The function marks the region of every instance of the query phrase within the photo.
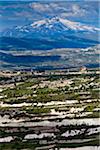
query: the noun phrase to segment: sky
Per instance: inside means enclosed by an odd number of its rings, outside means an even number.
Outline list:
[[[26,0],[28,1],[18,0],[12,0],[10,1],[6,0],[2,0],[4,1],[0,1],[0,32],[1,32],[6,29],[11,28],[14,26],[20,26],[32,23],[32,22],[47,18],[51,18],[55,16],[57,16],[61,18],[68,19],[72,21],[76,21],[90,25],[98,27],[99,25],[99,0],[95,1],[97,0],[92,1],[90,0],[73,0],[69,1],[67,0],[63,1],[59,0],[42,0],[32,1]]]

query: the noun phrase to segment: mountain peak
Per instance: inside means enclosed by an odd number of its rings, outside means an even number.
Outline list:
[[[30,25],[33,27],[39,27],[43,25],[50,25],[58,22],[59,23],[60,22],[60,18],[56,17],[52,17],[54,18],[48,18],[34,22]]]
[[[82,45],[82,47],[86,47],[84,45],[90,46],[94,46],[93,42],[94,43],[98,44],[98,39],[96,35],[98,35],[98,31],[100,31],[100,29],[98,28],[92,27],[88,25],[83,24],[79,22],[70,21],[70,20],[63,18],[58,17],[56,16],[57,17],[43,19],[38,21],[36,21],[30,24],[22,26],[18,26],[8,30],[4,32],[3,32],[2,36],[6,37],[10,37],[31,39],[35,39],[37,40],[33,42],[36,44],[34,45],[38,45],[35,43],[39,43],[37,41],[42,41],[43,39],[43,48],[44,50],[46,41],[50,41],[46,43],[50,44],[50,42],[53,42],[51,46],[52,47],[54,48],[53,45],[57,45],[57,42],[59,41],[59,43],[58,45],[62,45],[62,47],[65,47],[65,41],[67,41],[67,43],[72,44],[73,42],[73,47],[81,47],[80,45]],[[61,41],[62,43],[62,44],[60,43]],[[57,47],[59,46],[55,46]],[[78,44],[75,44],[76,43]]]
[[[45,27],[50,28],[56,26],[54,25],[59,25],[63,27],[61,28],[67,30],[80,31],[88,31],[86,32],[90,31],[91,32],[100,31],[100,29],[98,28],[93,27],[83,24],[79,22],[74,22],[67,19],[61,18],[56,16],[56,17],[51,18],[47,19],[40,20],[33,23],[30,25],[34,28]]]

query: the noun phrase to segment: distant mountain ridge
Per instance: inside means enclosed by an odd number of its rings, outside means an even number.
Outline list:
[[[37,21],[27,25],[22,26],[18,26],[14,27],[11,29],[5,30],[1,35],[1,41],[0,48],[3,49],[36,49],[43,50],[55,48],[84,48],[92,46],[94,46],[97,44],[99,44],[98,37],[98,32],[100,32],[100,29],[95,27],[93,27],[79,23],[80,22],[73,22],[66,19],[55,17],[51,18]]]
[[[0,50],[0,64],[1,62],[0,68],[6,67],[15,68],[20,67],[24,68],[29,67],[27,68],[36,67],[42,68],[40,67],[47,68],[54,68],[52,67],[59,68],[76,67],[84,66],[84,65],[88,67],[98,67],[99,65],[99,55],[100,45],[96,45],[96,46],[83,49],[65,49],[55,49],[47,51],[35,51],[34,49],[35,54],[31,53],[27,53],[24,51],[21,53],[20,54],[21,51],[18,52],[18,54],[16,50],[16,54],[11,51],[4,51]]]
[[[21,64],[19,65],[23,64],[23,67],[25,62],[26,65],[29,64],[40,62],[56,61],[58,61],[60,58],[60,56],[53,55],[51,56],[34,56],[30,55],[22,56],[24,55],[19,56],[15,56],[11,54],[7,54],[2,52],[0,52],[0,61],[8,63]]]

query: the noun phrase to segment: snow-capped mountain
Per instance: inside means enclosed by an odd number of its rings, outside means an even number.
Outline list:
[[[12,39],[10,39],[10,47],[13,48],[13,46],[12,45],[16,46],[16,44],[18,49],[19,46],[18,45],[20,41],[18,41],[20,38],[22,45],[25,45],[25,44],[29,46],[29,49],[47,49],[58,48],[75,47],[75,48],[79,47],[79,48],[83,47],[95,46],[93,45],[99,44],[97,36],[100,29],[98,28],[89,26],[78,22],[74,22],[66,19],[55,17],[52,18],[46,19],[37,21],[29,24],[28,25],[12,27],[14,28],[10,29],[9,29],[3,32],[2,35],[3,37],[12,38],[17,38],[17,43],[14,41],[14,43],[12,43]],[[6,39],[7,43],[8,43],[9,39]],[[2,42],[6,40],[4,38]],[[24,40],[21,39],[22,38],[24,38]],[[19,48],[23,48],[23,46],[22,47]],[[24,48],[26,48],[25,46]]]
[[[96,32],[100,31],[100,29],[98,28],[85,25],[78,22],[73,22],[66,19],[55,17],[54,18],[41,20],[39,21],[34,22],[31,24],[23,26],[19,26],[15,27],[12,29],[6,30],[3,34],[3,36],[18,37],[26,37],[32,35],[30,36],[34,36],[34,34],[38,33],[43,35],[48,34],[50,35],[56,32],[57,33],[61,33],[63,34],[64,32],[69,33],[74,33],[75,35],[75,32]]]
[[[100,31],[100,29],[98,28],[87,26],[78,22],[73,22],[69,20],[61,18],[56,17],[54,18],[43,20],[42,20],[35,22],[32,24],[30,25],[34,28],[39,28],[40,26],[40,28],[44,26],[49,29],[53,29],[55,26],[59,26],[59,28],[61,28],[65,30],[81,31],[92,31],[92,32],[96,31]]]

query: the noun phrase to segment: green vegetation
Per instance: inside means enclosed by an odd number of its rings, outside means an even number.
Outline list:
[[[49,113],[50,111],[50,109],[49,108],[35,107],[27,107],[29,108],[24,107],[20,110],[23,110],[30,114],[36,114]]]

